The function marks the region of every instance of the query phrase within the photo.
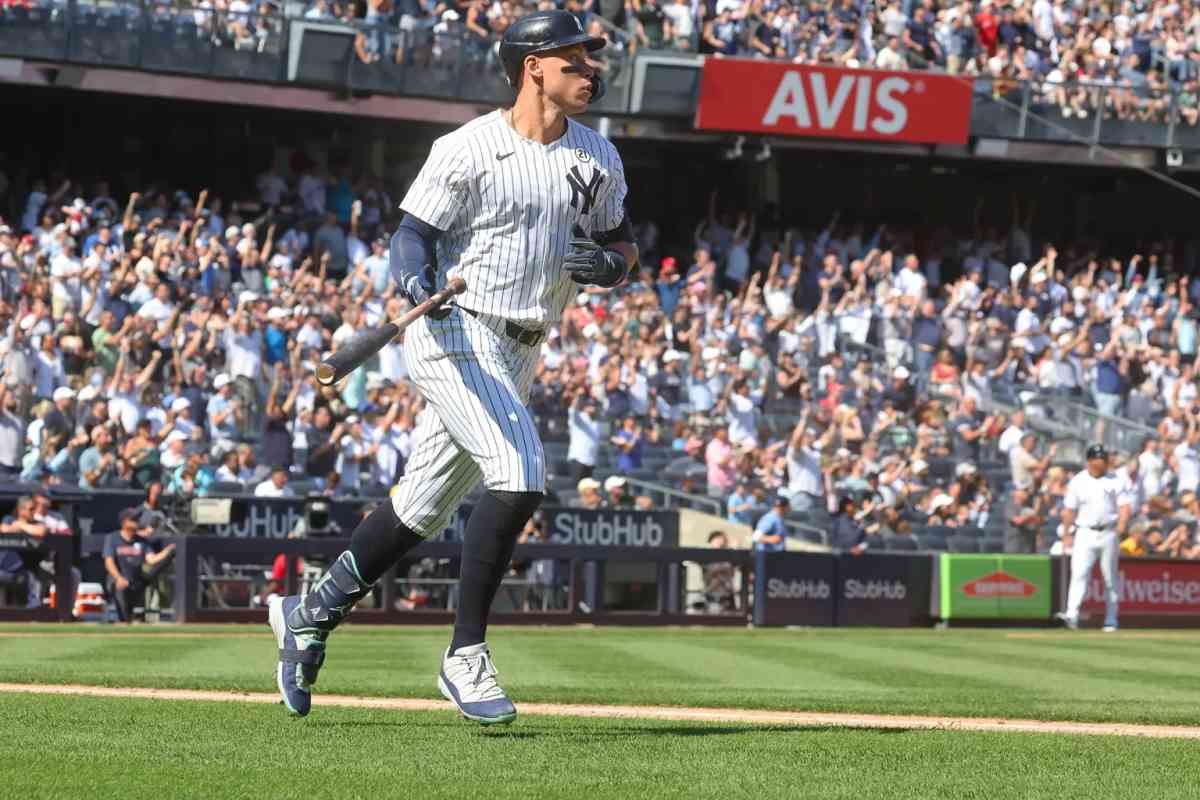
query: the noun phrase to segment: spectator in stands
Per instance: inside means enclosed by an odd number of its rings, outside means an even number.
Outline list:
[[[602,484],[598,481],[590,477],[584,477],[578,481],[576,488],[579,495],[576,503],[579,507],[590,510],[597,510],[604,506],[604,498],[601,496],[600,491]]]
[[[288,469],[281,465],[273,468],[269,479],[258,484],[254,491],[255,496],[260,497],[281,498],[294,496],[294,491],[288,484]]]
[[[569,474],[575,480],[591,476],[595,469],[600,446],[600,423],[597,404],[586,387],[580,387],[570,401],[568,408],[568,428],[570,437],[567,455]]]
[[[628,491],[628,483],[626,479],[617,475],[611,475],[605,481],[603,486],[607,499],[606,506],[615,509],[627,509],[634,507],[635,499]]]

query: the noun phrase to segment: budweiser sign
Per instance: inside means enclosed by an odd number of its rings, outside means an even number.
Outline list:
[[[1120,614],[1125,615],[1200,615],[1200,563],[1192,562],[1137,560],[1130,559],[1120,561]],[[1098,565],[1091,574],[1082,609],[1086,612],[1102,612],[1104,608],[1104,583]]]
[[[962,586],[961,591],[969,597],[990,598],[1011,598],[1030,597],[1038,591],[1036,585],[1019,577],[1014,576],[1001,571],[997,571],[988,575],[968,581]]]
[[[963,78],[947,75],[822,67],[753,60],[706,58],[695,125],[702,129],[844,139],[960,144],[966,143],[970,123],[971,83]]]

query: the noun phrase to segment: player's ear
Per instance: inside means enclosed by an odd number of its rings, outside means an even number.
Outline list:
[[[530,54],[525,57],[523,65],[524,67],[524,75],[540,81],[543,77],[543,72],[541,66],[541,59],[534,54]]]

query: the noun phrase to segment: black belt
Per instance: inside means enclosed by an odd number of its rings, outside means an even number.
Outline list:
[[[506,335],[521,344],[528,346],[536,346],[541,342],[544,336],[544,331],[524,328],[510,320],[505,320],[505,326],[504,331]],[[479,313],[473,310],[458,306],[464,311],[474,316],[478,317]]]

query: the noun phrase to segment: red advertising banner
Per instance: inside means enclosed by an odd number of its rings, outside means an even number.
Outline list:
[[[1121,579],[1119,612],[1121,616],[1151,615],[1166,616],[1200,616],[1200,562],[1156,560],[1122,559],[1119,568]],[[1093,571],[1081,611],[1092,615],[1104,613],[1104,584],[1098,564]]]
[[[966,144],[970,124],[972,84],[969,79],[936,73],[869,70],[791,64],[784,62],[709,57],[705,60],[695,125],[698,129],[843,139],[950,144]]]

